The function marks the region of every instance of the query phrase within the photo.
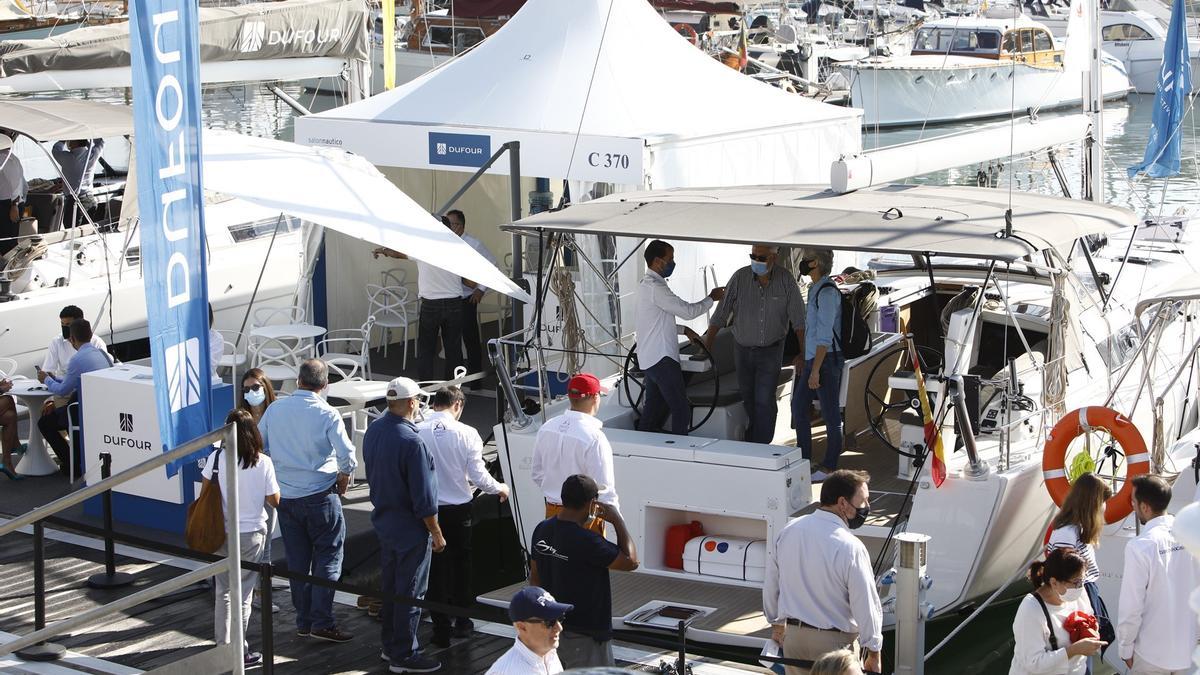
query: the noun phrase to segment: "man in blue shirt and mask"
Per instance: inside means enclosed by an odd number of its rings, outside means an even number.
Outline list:
[[[413,423],[419,408],[420,387],[410,378],[397,377],[388,384],[386,396],[388,408],[385,414],[370,425],[363,439],[363,453],[373,506],[372,523],[380,540],[383,607],[381,612],[383,659],[389,663],[389,672],[420,673],[437,671],[441,666],[440,662],[421,653],[417,637],[421,611],[419,607],[393,603],[389,597],[397,595],[423,599],[426,593],[432,553],[439,553],[447,546],[438,523],[438,487],[434,461]]]

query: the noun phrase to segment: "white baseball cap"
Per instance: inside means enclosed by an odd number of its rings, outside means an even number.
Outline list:
[[[407,377],[396,377],[388,383],[386,397],[387,401],[407,399],[415,397],[421,393],[421,390],[415,381]]]

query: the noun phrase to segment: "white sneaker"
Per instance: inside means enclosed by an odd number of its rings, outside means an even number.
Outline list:
[[[817,470],[811,474],[811,483],[818,483],[824,481],[828,476],[825,472],[821,470]]]

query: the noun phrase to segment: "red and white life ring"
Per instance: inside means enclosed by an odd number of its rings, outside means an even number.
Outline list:
[[[1065,466],[1067,451],[1072,441],[1091,428],[1104,428],[1122,446],[1127,462],[1125,480],[1121,490],[1105,502],[1105,521],[1110,524],[1120,521],[1131,512],[1132,477],[1148,473],[1150,457],[1145,442],[1137,428],[1126,416],[1108,408],[1095,406],[1081,408],[1069,413],[1060,420],[1051,431],[1043,453],[1043,474],[1047,490],[1057,506],[1061,506],[1070,489]]]
[[[689,40],[692,44],[698,46],[699,42],[699,36],[695,28],[688,24],[684,23],[678,23],[673,25],[674,30],[682,36]]]

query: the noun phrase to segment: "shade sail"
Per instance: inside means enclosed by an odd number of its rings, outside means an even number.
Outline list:
[[[887,185],[839,195],[822,186],[783,186],[672,190],[624,193],[525,218],[504,228],[528,233],[543,231],[737,243],[765,243],[790,246],[809,246],[858,251],[925,254],[1012,261],[1048,248],[1066,250],[1078,237],[1108,232],[1137,223],[1137,216],[1126,209],[1055,197],[1018,193],[1011,195],[1012,236],[1004,237],[1006,209],[1010,208],[1009,192],[985,188],[900,185]]]
[[[1200,280],[1193,276],[1185,276],[1180,278],[1174,283],[1151,296],[1139,300],[1135,308],[1135,315],[1141,315],[1147,308],[1160,303],[1168,302],[1200,300]]]
[[[133,134],[132,109],[126,106],[82,100],[0,100],[0,128],[16,131],[40,142],[63,140],[126,136]]]
[[[301,146],[289,142],[243,136],[227,132],[206,129],[203,140],[205,189],[226,194],[333,229],[349,236],[400,251],[413,258],[454,273],[526,302],[530,297],[499,270],[395,186],[366,160],[342,151]]]

